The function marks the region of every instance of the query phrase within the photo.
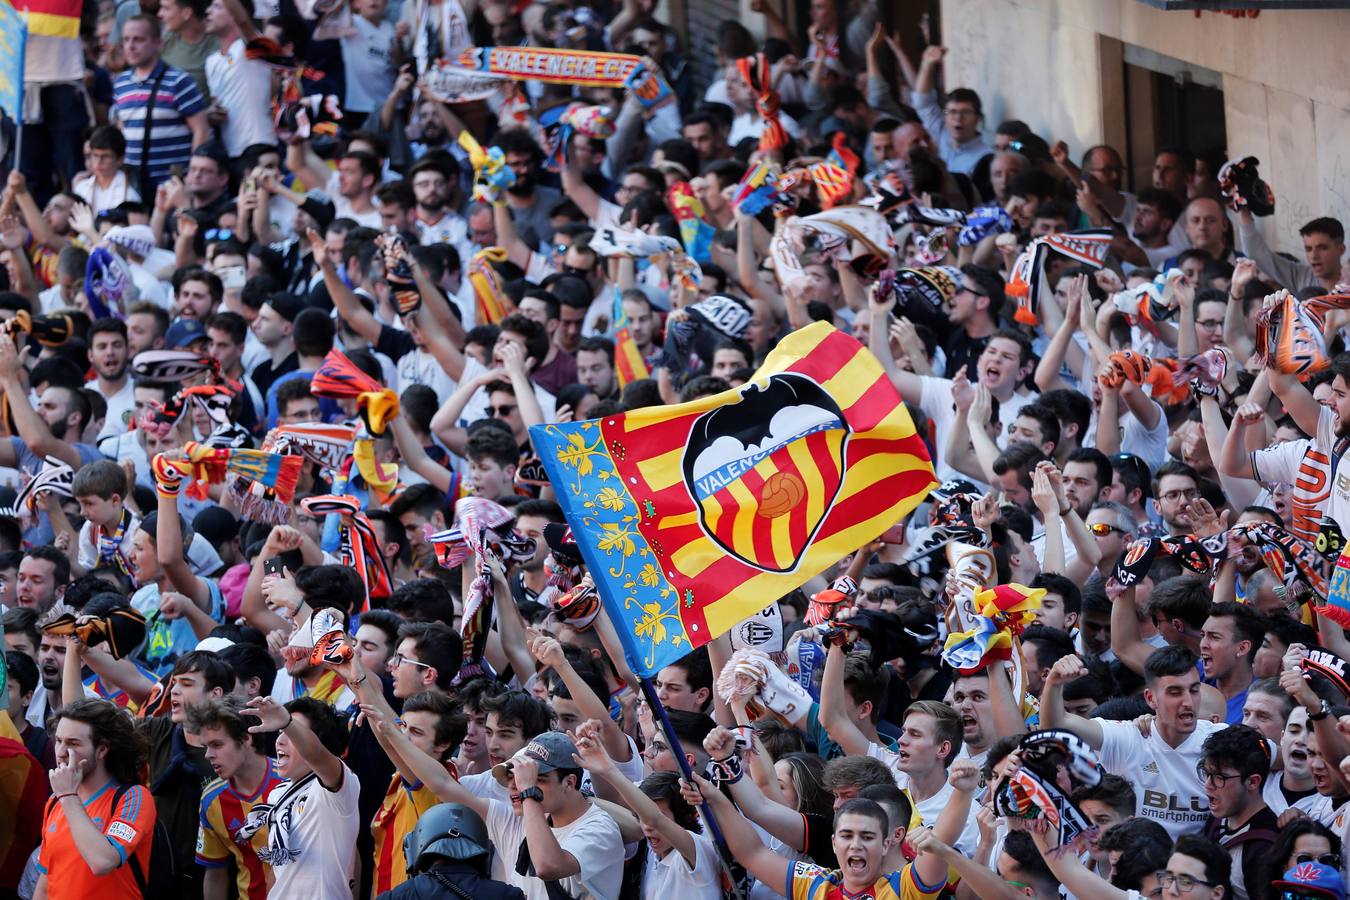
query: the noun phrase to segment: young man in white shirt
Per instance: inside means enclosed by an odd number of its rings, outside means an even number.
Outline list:
[[[522,889],[530,900],[548,900],[548,881],[554,881],[570,897],[612,900],[618,897],[623,873],[624,842],[617,824],[609,815],[579,791],[584,772],[575,758],[577,749],[571,738],[560,732],[541,733],[507,761],[494,766],[492,774],[509,792],[509,801],[477,797],[445,771],[444,765],[412,746],[396,725],[382,717],[375,724],[418,776],[443,801],[463,804],[483,817],[499,859],[504,863],[503,881]]]
[[[358,815],[359,779],[339,757],[346,750],[347,732],[333,708],[308,696],[281,706],[269,697],[257,697],[242,712],[260,720],[249,732],[277,732],[276,771],[289,780],[272,791],[268,798],[268,847],[264,861],[272,867],[274,880],[268,898],[325,897],[351,896],[357,833],[362,824]]]
[[[1063,685],[1087,673],[1086,666],[1078,656],[1063,657],[1051,669],[1041,696],[1041,727],[1064,728],[1079,736],[1100,753],[1103,766],[1108,772],[1122,776],[1135,785],[1139,816],[1157,821],[1175,838],[1199,828],[1210,814],[1205,787],[1196,772],[1206,737],[1228,726],[1198,719],[1200,680],[1197,655],[1186,647],[1170,646],[1153,651],[1144,666],[1145,698],[1156,717],[1147,737],[1134,723],[1086,719],[1069,713],[1064,709]]]
[[[250,145],[274,145],[276,138],[271,106],[272,90],[271,70],[264,62],[246,57],[245,44],[259,35],[239,0],[213,0],[207,10],[205,22],[207,33],[218,42],[220,52],[206,59],[206,76],[213,102],[207,116],[215,121],[223,114],[220,122],[222,139],[230,157],[239,158]]]

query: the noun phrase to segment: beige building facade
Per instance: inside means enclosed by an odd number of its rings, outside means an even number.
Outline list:
[[[1050,141],[1066,140],[1075,159],[1090,145],[1106,142],[1125,151],[1135,188],[1147,185],[1160,119],[1193,130],[1221,117],[1229,158],[1256,156],[1277,197],[1276,215],[1263,220],[1271,246],[1302,256],[1297,229],[1314,216],[1333,215],[1350,227],[1350,53],[1350,10],[1263,10],[1255,17],[1158,9],[1141,0],[941,0],[942,40],[949,49],[945,77],[947,87],[969,86],[981,92],[989,131],[1004,119],[1022,119]],[[1174,100],[1179,90],[1204,101],[1178,107]]]

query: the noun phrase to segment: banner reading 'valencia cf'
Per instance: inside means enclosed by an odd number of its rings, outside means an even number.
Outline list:
[[[891,527],[916,506],[936,483],[929,455],[881,364],[854,339],[821,322],[786,337],[744,387],[676,406],[643,408],[597,420],[532,427],[531,436],[635,673],[647,676],[724,632]]]

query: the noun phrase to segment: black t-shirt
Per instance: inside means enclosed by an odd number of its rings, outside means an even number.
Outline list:
[[[414,351],[416,347],[414,340],[407,331],[393,328],[387,325],[382,324],[374,349],[388,357],[391,361],[396,362],[405,355]]]
[[[973,384],[976,380],[975,368],[977,361],[989,342],[990,336],[975,338],[969,337],[964,328],[958,328],[948,339],[943,347],[946,357],[946,374],[948,378],[953,378],[962,366],[966,367],[966,375]]]
[[[137,726],[148,745],[149,783],[155,802],[157,818],[165,824],[176,852],[176,870],[182,874],[182,890],[174,900],[193,900],[201,897],[202,868],[194,863],[202,787],[215,776],[202,748],[188,745],[183,730],[166,716],[137,719]]]
[[[814,863],[827,869],[837,869],[839,865],[832,843],[832,835],[833,823],[830,817],[814,813],[802,813],[806,833],[805,852]]]
[[[272,384],[281,376],[298,370],[298,353],[293,351],[278,365],[274,366],[270,359],[265,360],[256,366],[251,376],[254,384],[266,401],[268,391]]]

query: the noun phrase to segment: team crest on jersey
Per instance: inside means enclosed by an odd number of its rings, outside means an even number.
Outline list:
[[[682,462],[683,480],[698,508],[701,527],[717,545],[743,563],[768,572],[787,572],[795,569],[833,505],[843,481],[845,451],[850,429],[837,402],[816,381],[800,373],[774,373],[765,384],[751,383],[742,388],[739,401],[715,408],[694,421]]]

